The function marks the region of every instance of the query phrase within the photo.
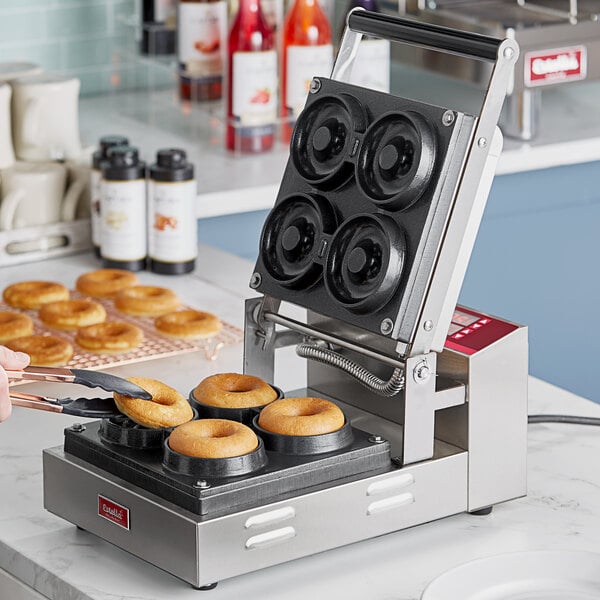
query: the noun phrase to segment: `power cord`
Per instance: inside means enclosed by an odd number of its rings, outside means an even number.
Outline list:
[[[528,416],[528,423],[560,423],[584,425],[600,426],[600,418],[568,415],[538,414]]]

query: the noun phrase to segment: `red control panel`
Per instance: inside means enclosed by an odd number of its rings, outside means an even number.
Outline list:
[[[468,355],[472,355],[492,344],[517,328],[519,326],[474,311],[461,306],[457,306],[453,316],[451,325],[445,343],[445,347]]]

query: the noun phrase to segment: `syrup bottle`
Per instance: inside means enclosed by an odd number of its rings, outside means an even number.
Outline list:
[[[229,40],[228,124],[226,138],[227,149],[245,152],[261,152],[271,148],[274,140],[274,132],[277,113],[277,58],[273,29],[267,24],[261,9],[260,0],[241,0],[238,12],[231,29]]]
[[[168,55],[173,54],[175,49],[176,17],[177,8],[175,0],[143,0],[142,5],[142,38],[140,46],[141,53],[147,55]]]
[[[355,85],[386,93],[390,93],[390,41],[366,36],[361,40],[353,66],[349,82]],[[348,0],[347,13],[358,6],[373,12],[380,12],[377,0]],[[340,40],[344,30],[345,18],[340,33]]]
[[[148,210],[149,218],[148,247],[149,268],[154,272],[162,274],[182,274],[194,270],[197,253],[197,225],[195,209],[197,187],[194,177],[194,166],[187,161],[185,150],[173,149],[158,150],[156,163],[149,168],[149,195]]]
[[[180,0],[178,6],[177,22],[178,26],[177,47],[178,52],[180,97],[185,100],[202,101],[219,99],[222,95],[223,78],[226,56],[227,6],[225,0]]]
[[[316,0],[295,0],[286,17],[283,29],[283,76],[282,87],[283,97],[282,108],[283,116],[293,123],[304,106],[311,80],[316,76],[330,77],[333,61],[333,53],[331,29],[328,19]],[[284,127],[284,139],[288,139],[291,132],[291,126]]]
[[[119,268],[134,271],[144,270],[146,264],[147,244],[147,224],[145,163],[139,160],[137,148],[129,146],[115,146],[108,151],[108,160],[102,171],[101,195],[102,209],[101,242],[101,254],[103,266],[107,268]]]
[[[91,219],[92,239],[95,255],[100,258],[101,228],[101,188],[102,170],[108,160],[108,153],[109,149],[115,146],[129,145],[129,141],[126,137],[119,135],[108,135],[100,138],[99,145],[99,149],[92,154],[92,167],[90,171],[90,211]]]

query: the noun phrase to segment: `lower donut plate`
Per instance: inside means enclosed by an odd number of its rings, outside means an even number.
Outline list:
[[[99,436],[100,420],[87,424],[84,432],[76,432],[66,428],[64,448],[65,453],[75,456],[196,514],[216,516],[230,513],[240,508],[263,505],[271,499],[280,499],[311,488],[357,477],[365,473],[375,474],[391,469],[390,446],[388,442],[376,443],[369,441],[370,434],[353,428],[353,442],[341,450],[322,454],[298,456],[267,452],[267,464],[259,470],[244,476],[221,478],[179,475],[163,468],[163,450],[137,450],[103,442]],[[199,479],[205,480],[202,486],[196,485]]]

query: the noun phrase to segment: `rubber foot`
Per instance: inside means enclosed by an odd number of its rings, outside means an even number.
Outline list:
[[[494,506],[491,506],[484,508],[468,513],[475,516],[485,516],[491,514]]]
[[[78,525],[76,525],[77,530],[83,531],[87,531],[85,529]]]
[[[197,590],[202,591],[208,591],[212,590],[216,588],[218,584],[218,582],[214,582],[216,583],[209,584],[204,586],[196,587]]]

